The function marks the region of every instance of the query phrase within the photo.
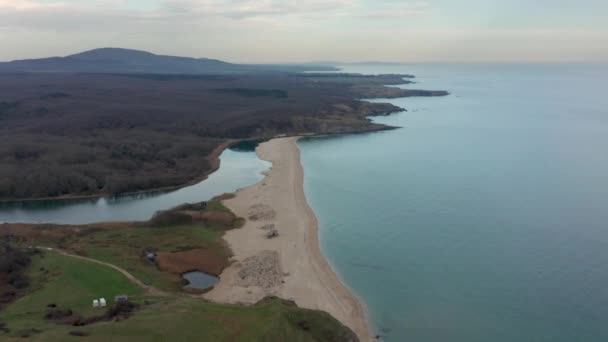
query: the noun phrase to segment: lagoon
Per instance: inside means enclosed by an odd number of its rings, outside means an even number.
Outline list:
[[[28,202],[0,203],[0,223],[42,223],[83,224],[112,221],[146,221],[158,210],[166,210],[185,203],[194,203],[208,200],[217,195],[228,192],[233,192],[238,189],[254,184],[263,178],[262,172],[270,167],[270,163],[260,160],[253,150],[227,149],[220,155],[221,163],[219,170],[210,175],[205,181],[173,191],[165,192],[151,192],[115,197],[108,197],[89,199],[38,201]]]

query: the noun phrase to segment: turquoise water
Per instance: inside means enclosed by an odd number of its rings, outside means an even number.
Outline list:
[[[367,304],[375,331],[385,336],[386,341],[509,341],[570,341],[608,341],[608,166],[608,101],[603,83],[608,76],[607,66],[543,65],[408,65],[404,66],[349,66],[346,71],[369,73],[401,72],[417,74],[419,84],[407,86],[413,88],[449,90],[453,95],[443,98],[416,98],[392,100],[410,111],[374,120],[404,128],[396,131],[305,140],[300,142],[305,173],[305,188],[310,204],[319,218],[322,249],[343,279]]]
[[[0,222],[81,224],[110,221],[138,221],[150,219],[157,210],[165,210],[187,202],[193,203],[207,200],[217,195],[227,192],[232,192],[260,181],[263,177],[262,172],[268,169],[271,164],[257,158],[255,152],[239,150],[225,150],[220,157],[221,163],[219,170],[210,175],[206,181],[171,192],[147,193],[111,198],[90,199],[82,200],[0,203]]]

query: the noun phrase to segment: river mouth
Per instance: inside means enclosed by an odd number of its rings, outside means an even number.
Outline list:
[[[218,277],[199,271],[193,271],[182,274],[183,279],[189,283],[182,288],[188,290],[207,290],[213,287],[218,281]]]
[[[262,143],[267,141],[270,139],[256,139],[252,140],[243,140],[230,146],[229,149],[236,152],[255,152],[257,147]]]

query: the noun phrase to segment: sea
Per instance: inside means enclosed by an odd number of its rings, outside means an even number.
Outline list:
[[[368,74],[395,73],[414,74],[416,83],[400,87],[414,89],[447,90],[452,94],[446,97],[411,98],[373,101],[392,102],[408,111],[372,120],[402,129],[375,133],[305,139],[300,141],[305,177],[305,191],[310,204],[319,219],[322,250],[345,283],[356,293],[367,307],[373,331],[386,341],[443,342],[541,342],[608,341],[608,97],[605,93],[608,66],[567,64],[553,65],[528,64],[430,65],[346,65],[342,71]]]

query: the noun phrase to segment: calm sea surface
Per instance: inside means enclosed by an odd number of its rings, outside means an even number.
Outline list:
[[[403,128],[399,130],[371,134],[309,139],[300,142],[305,173],[305,188],[310,203],[320,221],[322,248],[343,279],[366,303],[376,332],[386,336],[385,341],[471,341],[538,342],[608,341],[608,97],[605,93],[608,66],[554,65],[434,65],[372,66],[346,66],[345,71],[367,73],[414,73],[419,83],[404,87],[447,90],[453,95],[443,98],[409,98],[389,101],[410,111],[374,120]]]

